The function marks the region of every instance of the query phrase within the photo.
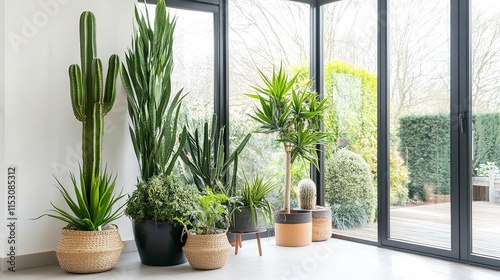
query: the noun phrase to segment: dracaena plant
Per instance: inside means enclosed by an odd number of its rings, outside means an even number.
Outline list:
[[[290,78],[281,64],[279,70],[273,69],[273,74],[269,77],[259,70],[264,86],[254,87],[255,93],[247,95],[258,101],[251,116],[259,125],[256,133],[276,134],[276,140],[282,144],[286,155],[286,164],[284,198],[284,209],[286,213],[290,213],[291,167],[297,159],[307,160],[317,166],[318,159],[317,152],[317,145],[322,143],[328,135],[321,130],[321,124],[324,112],[327,108],[326,100],[319,100],[316,92],[311,89],[310,82],[299,81],[299,72]]]
[[[45,214],[41,216],[49,216],[67,222],[71,228],[82,230],[97,230],[122,216],[123,212],[123,205],[113,212],[113,207],[123,196],[120,192],[117,196],[114,193],[116,178],[108,174],[107,169],[101,172],[102,150],[102,144],[104,132],[104,117],[111,109],[115,100],[116,86],[116,81],[120,66],[119,57],[115,54],[110,57],[106,81],[103,80],[102,62],[96,55],[96,27],[94,14],[87,11],[80,16],[80,39],[81,65],[74,64],[69,67],[71,101],[75,117],[82,123],[82,151],[83,163],[80,169],[79,181],[71,174],[71,179],[76,198],[72,198],[68,191],[58,179],[56,186],[59,190],[71,212],[65,210],[52,204],[54,214]]]
[[[132,45],[126,54],[126,63],[122,66],[121,77],[128,99],[128,110],[131,121],[129,129],[134,149],[139,166],[139,181],[146,181],[153,176],[172,173],[174,167],[181,152],[186,139],[186,130],[182,131],[179,141],[177,143],[178,119],[182,101],[184,97],[182,90],[172,94],[171,83],[171,76],[173,69],[173,36],[177,20],[167,13],[165,4],[163,0],[159,0],[156,6],[154,25],[150,24],[148,12],[144,17],[135,7],[136,30],[132,41]]]

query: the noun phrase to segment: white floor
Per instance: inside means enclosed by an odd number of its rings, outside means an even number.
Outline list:
[[[350,280],[365,279],[381,279],[385,280],[396,279],[423,279],[427,280],[448,279],[500,280],[500,271],[478,267],[407,253],[336,239],[331,239],[325,242],[314,243],[308,247],[293,248],[275,246],[273,238],[262,238],[263,257],[259,257],[255,240],[244,241],[238,255],[231,254],[227,263],[223,268],[211,271],[198,271],[191,268],[188,263],[172,267],[151,267],[142,265],[136,252],[123,254],[118,264],[113,270],[103,273],[87,275],[77,275],[64,272],[56,265],[10,272],[0,273],[0,279],[134,279],[205,279],[209,280],[214,279],[281,279],[285,280],[306,279],[346,279]]]

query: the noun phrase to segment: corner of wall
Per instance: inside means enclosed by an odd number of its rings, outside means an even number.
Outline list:
[[[1,1],[0,4],[0,171],[0,216],[3,222],[5,215],[5,191],[6,187],[5,182],[5,157],[4,159],[5,151],[5,46],[6,42],[5,29],[5,1]],[[5,256],[5,251],[4,247],[6,242],[5,235],[5,227],[1,227],[0,232],[0,259]],[[0,270],[3,270],[4,263],[0,264]]]

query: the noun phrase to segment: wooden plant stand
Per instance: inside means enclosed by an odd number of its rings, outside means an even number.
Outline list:
[[[260,231],[246,232],[230,232],[236,235],[235,256],[236,254],[237,256],[239,248],[243,247],[242,246],[242,235],[251,234],[255,234],[256,236],[257,242],[258,244],[259,256],[262,256],[262,251],[260,239],[260,233],[266,232],[268,230],[258,230]]]

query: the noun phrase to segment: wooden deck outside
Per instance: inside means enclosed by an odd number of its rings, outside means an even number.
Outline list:
[[[403,240],[413,243],[418,243],[434,247],[450,249],[451,230],[450,223],[451,218],[450,211],[450,203],[440,203],[417,206],[401,207],[393,207],[390,211],[390,235],[391,239]],[[492,203],[481,201],[474,201],[472,204],[472,216],[473,228],[472,232],[473,240],[473,252],[477,254],[500,257],[500,203]],[[337,229],[333,229],[333,233],[375,241],[377,240],[377,224],[371,224],[362,228],[342,231]]]

